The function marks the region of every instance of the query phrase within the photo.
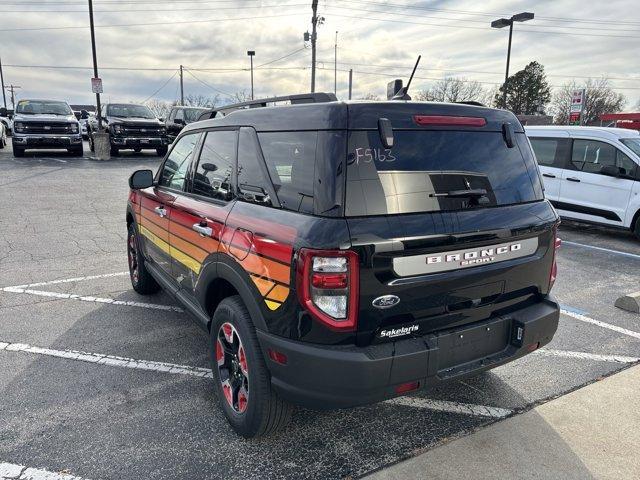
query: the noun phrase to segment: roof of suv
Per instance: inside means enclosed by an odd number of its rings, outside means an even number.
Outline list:
[[[555,132],[562,132],[566,137],[588,135],[593,137],[604,138],[612,140],[616,140],[622,138],[636,137],[640,135],[638,131],[629,129],[608,127],[588,126],[533,126],[524,128],[526,133],[541,133],[547,136]]]
[[[202,128],[225,126],[251,126],[260,131],[313,130],[325,130],[354,128],[359,129],[377,129],[379,118],[388,118],[395,129],[414,129],[421,128],[413,120],[414,115],[429,115],[483,117],[487,121],[484,127],[456,127],[456,129],[468,129],[490,131],[501,131],[503,123],[511,123],[517,132],[523,132],[521,124],[510,111],[461,104],[430,102],[376,101],[334,101],[328,102],[241,109],[224,116],[192,123],[184,131]]]

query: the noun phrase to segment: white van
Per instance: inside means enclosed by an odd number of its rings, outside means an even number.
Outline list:
[[[639,131],[617,128],[570,126],[533,126],[524,128],[531,143],[543,176],[546,196],[556,208],[561,217],[586,222],[630,229],[640,238],[640,137]]]

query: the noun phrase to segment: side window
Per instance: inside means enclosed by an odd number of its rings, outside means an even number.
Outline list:
[[[175,112],[174,121],[175,119],[184,120],[184,110],[182,109],[176,109]]]
[[[530,138],[529,139],[535,154],[538,164],[544,166],[563,168],[564,147],[567,142],[565,139],[549,138]]]
[[[168,120],[172,122],[174,119],[176,114],[176,110],[174,107],[173,110],[172,108],[168,117]]]
[[[207,132],[194,178],[193,185],[193,193],[217,200],[228,201],[234,198],[233,185],[233,172],[235,168],[237,145],[237,130],[218,130]]]
[[[573,144],[572,155],[572,163],[576,169],[589,173],[599,173],[602,167],[607,165],[612,166],[616,166],[616,148],[609,144],[600,141],[581,139],[576,139]]]
[[[160,186],[183,191],[185,190],[186,177],[193,154],[199,138],[201,134],[191,134],[183,137],[177,142],[163,165],[159,183]]]
[[[259,140],[265,159],[267,167],[279,200],[283,208],[299,212],[314,213],[314,203],[313,199],[315,171],[315,161],[318,132],[302,132],[266,132],[258,134]]]
[[[238,169],[237,173],[238,195],[240,200],[270,206],[272,206],[271,193],[271,181],[268,177],[260,153],[260,148],[254,130],[250,128],[241,128],[239,135],[238,158]]]
[[[624,153],[616,148],[617,153],[616,162],[616,166],[622,169],[621,171],[622,175],[631,177],[635,177],[636,170],[636,166],[635,162]]]

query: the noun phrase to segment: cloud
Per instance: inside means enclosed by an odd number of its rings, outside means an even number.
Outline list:
[[[421,89],[447,74],[484,82],[487,88],[503,81],[508,31],[491,29],[488,23],[498,16],[533,10],[537,19],[514,27],[511,73],[535,59],[544,65],[551,85],[560,85],[575,78],[608,76],[634,106],[640,96],[639,84],[640,69],[635,46],[640,35],[640,14],[631,0],[538,2],[489,0],[480,3],[469,0],[407,2],[403,0],[322,0],[319,12],[325,19],[318,31],[317,90],[334,91],[334,39],[338,30],[338,97],[347,97],[349,67],[354,69],[354,97],[372,93],[384,96],[387,82],[396,76],[407,78],[418,54],[424,56],[412,88]],[[125,67],[133,70],[101,69],[107,101],[142,101],[158,90],[177,70],[180,63],[192,71],[184,74],[185,93],[210,95],[250,90],[249,60],[245,51],[254,49],[256,95],[296,93],[310,90],[310,49],[305,49],[280,61],[257,67],[304,47],[303,32],[310,30],[311,2],[304,0],[212,0],[178,1],[154,0],[95,2],[97,25],[156,23],[160,25],[96,29],[100,67]],[[22,85],[19,96],[61,98],[73,103],[90,103],[91,54],[89,30],[83,29],[28,31],[0,31],[0,54],[5,65],[5,83]],[[88,18],[84,2],[26,6],[14,1],[0,7],[0,30],[37,27],[87,26]],[[175,100],[178,96],[178,75],[155,95],[161,100]],[[85,69],[18,68],[12,65],[73,66]],[[577,20],[591,19],[601,23],[588,23]],[[602,23],[622,19],[627,23]],[[578,19],[570,22],[557,20],[568,18]]]

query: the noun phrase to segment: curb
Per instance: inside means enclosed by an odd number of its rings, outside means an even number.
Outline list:
[[[640,292],[635,292],[618,298],[615,303],[615,307],[619,308],[626,311],[634,313],[640,313]]]

